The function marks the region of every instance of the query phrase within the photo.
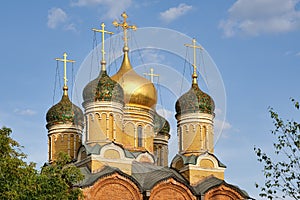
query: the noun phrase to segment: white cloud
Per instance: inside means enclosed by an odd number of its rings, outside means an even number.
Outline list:
[[[223,132],[228,130],[232,128],[232,126],[229,122],[220,120],[219,119],[215,119],[214,122],[215,133],[217,131],[223,131]]]
[[[131,5],[132,1],[133,0],[122,0],[115,2],[117,1],[107,0],[78,0],[70,4],[73,6],[79,6],[77,7],[89,6],[95,6],[99,5],[100,6],[104,6],[106,11],[104,15],[101,17],[107,18],[114,19],[120,16],[122,12],[123,12]]]
[[[33,110],[29,109],[25,109],[21,110],[19,109],[15,109],[14,112],[15,113],[19,115],[28,116],[32,116],[36,114],[37,112]]]
[[[147,63],[162,63],[164,61],[165,57],[162,53],[156,50],[151,50],[150,49],[142,51],[142,57],[144,62]]]
[[[52,29],[54,29],[60,24],[62,24],[66,22],[67,21],[67,17],[68,17],[66,13],[60,8],[53,8],[48,11],[48,19],[47,26]]]
[[[220,21],[219,27],[223,29],[225,37],[231,37],[237,34],[241,34],[254,36],[259,35],[263,33],[279,33],[288,32],[300,28],[300,11],[297,11],[296,7],[300,0],[237,0],[231,7],[228,11],[228,19]]]
[[[185,3],[180,3],[178,7],[174,7],[170,8],[169,9],[165,11],[160,13],[160,15],[161,19],[165,21],[166,22],[170,22],[181,16],[185,14],[190,10],[192,9],[192,6],[184,4]]]
[[[287,56],[292,54],[294,52],[290,51],[286,51],[284,55],[286,55]]]
[[[159,108],[158,110],[157,108],[157,113],[162,116],[166,119],[169,120],[167,119],[172,119],[175,115],[175,113],[171,111],[164,108]]]
[[[71,24],[68,24],[64,26],[64,30],[68,31],[72,31],[77,32],[77,31],[76,27],[74,23],[69,23]]]

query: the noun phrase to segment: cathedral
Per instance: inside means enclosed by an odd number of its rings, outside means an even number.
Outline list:
[[[119,23],[114,20],[113,25],[122,28],[124,36],[123,59],[120,67],[116,74],[109,76],[106,70],[106,66],[104,46],[104,34],[110,34],[104,28],[104,23],[101,30],[93,30],[102,33],[102,52],[101,69],[98,77],[87,84],[82,92],[83,100],[82,104],[83,110],[71,102],[68,93],[66,73],[64,79],[63,95],[60,101],[49,109],[46,115],[48,135],[49,160],[50,164],[56,160],[59,152],[66,152],[73,160],[73,164],[80,169],[85,176],[84,180],[74,186],[82,188],[84,199],[115,200],[232,200],[252,199],[245,191],[234,185],[227,183],[224,179],[224,172],[226,167],[217,157],[214,153],[214,111],[215,107],[214,100],[198,87],[196,64],[193,64],[194,70],[191,76],[190,89],[177,100],[175,105],[177,125],[178,152],[171,162],[168,161],[168,142],[170,138],[170,124],[166,119],[157,113],[156,106],[158,97],[156,88],[152,82],[137,73],[132,66],[129,58],[130,50],[127,40],[127,29],[137,29],[127,23],[127,13],[122,13],[123,21]],[[73,60],[67,60],[66,52],[63,59],[56,59],[64,62],[64,67],[66,71],[66,63]],[[193,39],[193,43],[189,46],[195,49],[197,43]]]

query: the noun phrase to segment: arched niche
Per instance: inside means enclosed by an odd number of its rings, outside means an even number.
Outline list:
[[[207,191],[204,196],[204,200],[231,200],[244,199],[247,197],[244,197],[241,193],[234,189],[225,185],[221,185],[217,187],[215,187]]]
[[[102,200],[122,200],[126,199],[135,200],[142,200],[143,198],[140,190],[136,184],[132,181],[125,177],[117,173],[101,178],[94,183],[91,187],[83,189],[84,199],[89,200],[101,199]]]
[[[177,181],[172,178],[171,178],[157,184],[153,187],[151,191],[149,200],[168,200],[172,199],[181,200],[196,200],[196,198],[192,193],[188,187],[181,183]]]
[[[125,154],[123,149],[119,146],[113,143],[109,143],[111,144],[107,144],[102,147],[100,151],[100,156],[107,159],[125,159]]]

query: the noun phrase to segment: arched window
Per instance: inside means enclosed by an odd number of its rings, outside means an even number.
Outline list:
[[[138,135],[138,147],[142,147],[143,145],[143,132],[142,127],[140,124],[137,129]]]

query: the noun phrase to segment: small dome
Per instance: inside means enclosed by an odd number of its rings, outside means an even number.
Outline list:
[[[153,84],[148,79],[144,78],[136,73],[133,69],[130,63],[128,56],[128,49],[124,48],[124,55],[122,64],[118,72],[114,75],[111,78],[116,81],[122,86],[124,93],[124,103],[127,104],[132,104],[144,106],[149,108],[153,108],[156,104],[157,100],[157,95],[156,90]]]
[[[175,108],[177,113],[176,115],[180,114],[191,113],[201,113],[214,114],[215,105],[213,99],[207,94],[202,91],[201,90],[198,86],[198,84],[192,84],[192,86],[190,90],[184,94],[177,100]]]
[[[169,131],[170,133],[170,125],[168,121],[163,117],[156,112],[155,111],[154,118],[154,132],[158,134],[166,135],[170,136]]]
[[[86,85],[86,86],[83,91],[83,96],[84,102],[106,101],[111,101],[118,102],[123,104],[124,102],[124,95],[122,87],[115,81],[110,78],[107,74],[106,70],[102,70],[98,77]]]
[[[46,114],[47,126],[48,127],[52,125],[59,124],[63,124],[70,123],[78,125],[82,125],[84,120],[83,113],[80,108],[73,104],[69,99],[68,95],[64,94],[60,102],[50,108]]]

